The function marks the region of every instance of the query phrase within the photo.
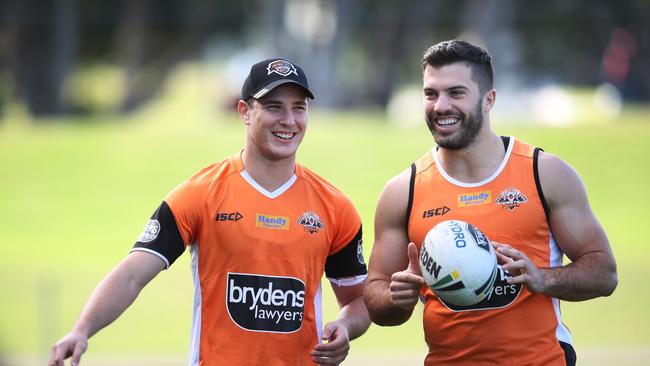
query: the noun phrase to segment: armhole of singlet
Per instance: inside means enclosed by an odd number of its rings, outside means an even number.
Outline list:
[[[504,151],[507,151],[510,141],[510,137],[506,136],[500,136],[501,139],[503,143],[504,147]]]
[[[540,148],[535,148],[533,156],[533,162],[534,178],[538,194],[545,212],[547,220],[548,222],[550,215],[550,209],[545,198],[543,193],[539,176],[538,164],[539,156],[539,152],[544,150]]]
[[[406,232],[408,238],[408,233],[410,217],[411,212],[412,208],[414,193],[414,187],[416,171],[416,167],[415,163],[411,163],[411,173],[409,185],[409,193],[407,206],[405,218],[405,225],[404,225]]]

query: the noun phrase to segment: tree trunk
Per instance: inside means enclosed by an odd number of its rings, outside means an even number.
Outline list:
[[[63,86],[65,79],[72,68],[76,52],[77,36],[76,11],[77,5],[75,0],[20,0],[14,2],[8,7],[13,16],[8,16],[9,22],[10,43],[8,49],[9,57],[8,63],[15,82],[18,97],[25,102],[30,113],[36,116],[46,116],[59,115],[69,110],[63,95]]]

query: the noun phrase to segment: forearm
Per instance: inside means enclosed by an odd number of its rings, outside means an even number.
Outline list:
[[[581,301],[603,296],[608,296],[612,294],[618,283],[616,264],[608,254],[597,252],[583,255],[579,260],[562,267],[541,269],[544,279],[544,287],[541,292],[552,297],[568,301]]]
[[[382,326],[393,326],[403,324],[411,317],[414,307],[409,310],[395,306],[392,300],[390,292],[390,282],[385,280],[371,280],[366,286],[364,294],[365,301],[371,320],[375,323]]]
[[[146,283],[138,283],[134,278],[130,270],[119,266],[105,277],[94,290],[83,309],[78,320],[74,326],[73,331],[82,333],[90,337],[117,319],[133,302]]]
[[[363,296],[360,295],[341,308],[338,317],[338,321],[342,323],[347,329],[349,339],[352,340],[364,334],[369,327],[371,322],[368,312],[363,300]]]

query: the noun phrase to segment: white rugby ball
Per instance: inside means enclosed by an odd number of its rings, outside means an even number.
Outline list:
[[[497,274],[497,261],[494,249],[488,238],[475,226],[460,220],[448,220],[439,223],[430,230],[426,235],[420,249],[419,264],[425,282],[443,302],[463,306],[473,305],[485,299],[491,293]]]

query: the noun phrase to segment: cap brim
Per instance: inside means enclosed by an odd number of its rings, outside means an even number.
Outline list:
[[[277,87],[284,84],[290,83],[295,84],[299,86],[304,90],[306,94],[310,99],[314,99],[313,93],[304,85],[294,80],[286,79],[281,79],[272,82],[264,86],[255,92],[251,95],[253,98],[258,99],[264,96]]]

